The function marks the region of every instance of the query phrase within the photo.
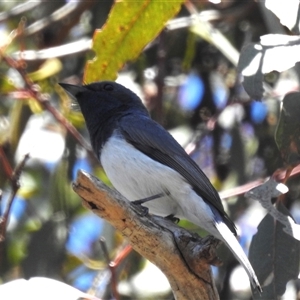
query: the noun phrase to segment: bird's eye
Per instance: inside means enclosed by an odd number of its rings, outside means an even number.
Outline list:
[[[105,84],[103,87],[104,90],[108,91],[112,91],[114,89],[113,86],[114,85],[109,84]]]

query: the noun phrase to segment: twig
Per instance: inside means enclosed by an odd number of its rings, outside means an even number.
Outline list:
[[[103,252],[104,256],[110,271],[111,275],[111,285],[112,293],[115,299],[118,300],[120,299],[119,292],[118,294],[117,287],[116,269],[116,265],[111,261],[107,248],[106,243],[104,238],[100,238],[100,242],[101,248]]]
[[[132,251],[133,250],[131,245],[126,245],[122,250],[117,256],[114,260],[113,263],[115,266],[119,266],[120,264]]]
[[[0,161],[2,162],[3,168],[7,177],[8,178],[12,178],[13,174],[13,170],[11,166],[1,145],[0,146]]]
[[[69,32],[74,25],[78,23],[81,16],[83,12],[90,8],[98,2],[94,0],[85,1],[83,0],[79,0],[74,2],[72,1],[64,5],[53,12],[49,15],[37,21],[26,28],[24,32],[27,37],[40,33],[44,35],[46,29],[51,26],[51,30],[56,33],[50,38],[41,39],[39,46],[42,48],[46,48],[50,46],[56,46],[61,44],[65,40],[69,33]]]
[[[11,208],[16,195],[20,187],[20,183],[19,180],[25,164],[29,158],[29,154],[26,154],[21,162],[17,165],[10,178],[12,189],[12,191],[9,197],[6,209],[3,215],[0,219],[0,242],[3,242],[5,239],[5,234]],[[3,152],[1,155],[2,156]]]
[[[77,2],[70,2],[64,5],[55,11],[49,16],[47,16],[37,21],[29,26],[25,29],[25,35],[32,35],[43,30],[54,22],[56,22],[60,21],[65,18],[73,12],[77,10],[81,3],[80,4],[81,1]]]
[[[265,182],[270,178],[268,177],[264,178],[262,178],[237,187],[220,192],[220,195],[221,199],[224,199],[244,194],[250,190],[258,186],[259,186]],[[288,167],[281,169],[277,170],[273,173],[272,177],[275,181],[284,183],[285,184],[288,178],[299,175],[300,173],[300,164],[296,165],[298,166],[292,168],[288,166]]]
[[[57,57],[61,57],[75,54],[84,52],[90,50],[92,43],[92,39],[84,38],[83,39],[70,43],[55,47],[51,47],[46,49],[38,50],[26,50],[23,52],[14,52],[11,56],[15,59],[20,59],[20,57],[27,61],[42,60]],[[210,22],[222,19],[224,17],[226,18],[236,16],[241,13],[233,8],[233,9],[221,13],[216,10],[208,10],[202,11],[198,13],[198,18],[205,22]],[[193,16],[184,17],[176,18],[167,22],[166,26],[166,30],[171,31],[192,26],[195,22],[195,17]],[[32,28],[35,23],[31,25],[31,29]],[[149,45],[145,48],[148,49]],[[154,46],[154,43],[150,44]]]
[[[260,185],[266,181],[268,179],[259,179],[249,183],[223,191],[219,193],[221,199],[224,199],[240,195],[244,194],[253,188],[254,188]]]
[[[0,13],[0,22],[3,22],[12,17],[15,16],[22,14],[23,14],[28,11],[33,9],[37,6],[41,4],[43,2],[40,0],[37,0],[33,1],[28,1],[24,3],[19,4],[14,7],[9,11],[5,11]]]
[[[41,93],[35,84],[31,81],[22,65],[17,61],[7,56],[3,53],[0,48],[0,54],[3,60],[10,66],[20,73],[23,79],[29,96],[34,99],[46,110],[51,113],[58,122],[65,127],[68,132],[74,137],[81,146],[85,148],[90,155],[94,156],[90,146],[86,141],[71,123],[69,123],[67,119],[55,108],[51,104],[46,95]]]
[[[239,53],[222,33],[222,32],[214,27],[210,23],[199,18],[199,14],[196,7],[192,2],[188,0],[185,4],[186,7],[194,18],[194,21],[191,27],[192,32],[200,36],[211,44],[215,46],[234,66],[237,66],[238,61],[239,57]]]
[[[22,59],[27,61],[42,60],[67,56],[72,55],[90,50],[92,45],[92,40],[87,38],[82,38],[80,40],[66,44],[58,46],[40,50],[28,50],[21,52],[22,51],[15,52],[11,55],[13,58],[17,60]]]

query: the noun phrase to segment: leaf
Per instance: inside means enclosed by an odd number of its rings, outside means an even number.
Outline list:
[[[264,75],[275,70],[276,71],[281,72],[289,69],[295,65],[300,59],[300,36],[290,36],[278,34],[270,34],[260,37],[261,41],[260,43],[263,49],[262,71]],[[283,59],[278,59],[282,57]]]
[[[245,198],[246,197],[252,198],[259,201],[264,208],[268,210],[269,214],[273,216],[276,221],[278,221],[285,226],[283,229],[289,235],[300,241],[300,225],[296,224],[294,220],[289,216],[283,214],[274,207],[272,203],[272,198],[277,197],[288,192],[288,188],[284,184],[275,182],[272,178],[263,184],[249,191],[245,194]]]
[[[297,279],[299,272],[299,259],[300,245],[298,241],[283,231],[283,225],[268,214],[261,222],[258,227],[258,232],[254,235],[249,252],[249,259],[263,287],[263,292],[262,296],[258,295],[257,293],[253,294],[254,299],[278,299],[285,291],[287,282],[292,279]],[[278,208],[280,212],[287,216],[289,213],[285,207],[280,203]]]
[[[275,136],[275,140],[279,150],[280,150],[282,157],[287,164],[296,164],[300,162],[300,142],[299,138],[300,134],[300,92],[294,92],[286,95],[283,100],[282,109],[280,115],[279,121],[276,129]]]
[[[203,20],[200,18],[195,18],[197,19],[193,22],[193,26],[191,26],[191,31],[198,35],[209,43],[213,45],[235,66],[237,65],[239,54],[238,52],[231,43],[224,35],[221,31],[214,27],[210,22]]]
[[[62,64],[60,60],[56,58],[51,58],[53,59],[49,59],[44,62],[37,71],[29,73],[26,75],[33,81],[40,81],[50,77],[56,74],[61,71],[62,67]]]
[[[253,44],[251,43],[243,48],[240,55],[237,68],[239,73],[243,74],[243,85],[246,91],[250,97],[256,100],[261,100],[264,91],[262,81],[263,83],[263,75],[261,71],[262,48],[258,45]]]
[[[118,72],[126,62],[136,59],[145,46],[157,36],[164,27],[166,22],[177,14],[184,0],[163,1],[159,0],[142,0],[138,1],[126,0],[121,1],[116,1],[109,15],[108,20],[101,30],[95,30],[92,49],[95,51],[96,57],[91,61],[87,62],[84,74],[84,82],[89,83],[101,80],[114,80]]]
[[[265,3],[266,8],[270,10],[279,18],[281,23],[288,28],[298,34],[299,34],[299,16],[300,12],[299,7],[299,0],[290,0],[283,3],[282,1],[266,0]]]
[[[242,49],[238,64],[238,70],[243,76],[243,85],[246,91],[252,99],[259,100],[263,97],[264,88],[263,90],[263,74],[266,74],[275,71],[281,72],[289,69],[295,65],[300,59],[300,36],[291,36],[276,34],[269,34],[261,37],[261,42],[258,44],[251,43],[247,45]]]

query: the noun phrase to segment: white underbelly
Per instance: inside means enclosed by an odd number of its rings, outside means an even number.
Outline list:
[[[211,223],[213,219],[213,215],[208,205],[195,193],[191,187],[181,175],[172,169],[152,159],[135,148],[114,134],[105,144],[101,152],[101,163],[108,177],[115,188],[130,201],[139,200],[162,193],[168,194],[166,196],[147,202],[142,205],[149,208],[150,213],[163,216],[172,215],[187,219],[200,226],[206,228],[207,223]]]
[[[175,194],[183,194],[188,193],[189,188],[188,184],[183,184],[183,178],[176,172],[170,168],[159,163],[153,160],[129,144],[124,140],[113,135],[105,144],[101,152],[101,163],[108,177],[116,189],[130,201],[139,200],[162,193],[166,194],[166,196],[155,199],[148,202],[142,205],[149,208],[150,212],[159,215],[179,214],[181,209],[173,198]]]

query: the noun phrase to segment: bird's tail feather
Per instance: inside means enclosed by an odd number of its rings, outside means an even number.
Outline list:
[[[255,273],[247,257],[235,236],[233,234],[226,225],[225,223],[221,222],[217,222],[215,225],[218,231],[222,238],[222,239],[238,260],[241,263],[248,275],[251,283],[253,287],[259,291],[261,294],[262,290],[262,289]]]

